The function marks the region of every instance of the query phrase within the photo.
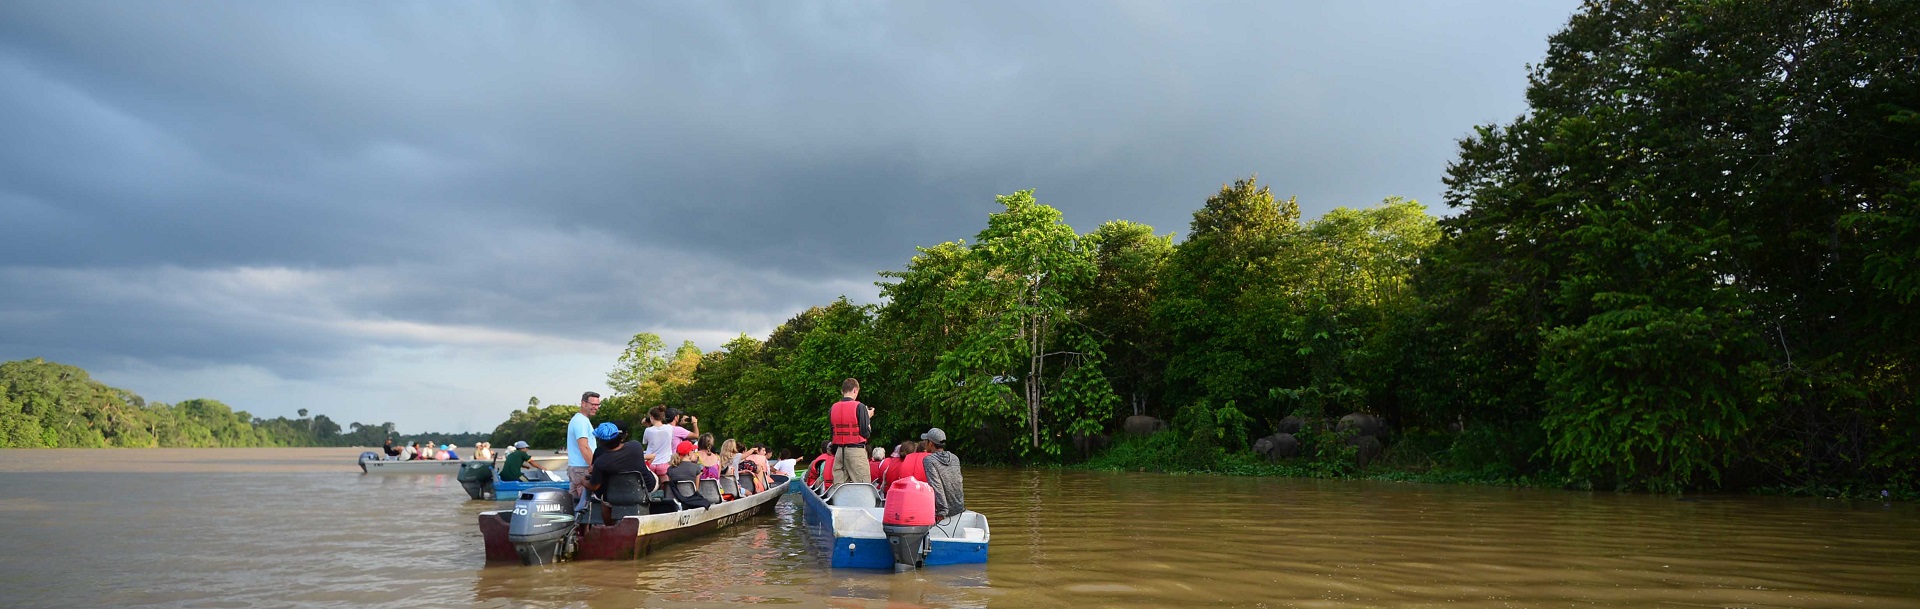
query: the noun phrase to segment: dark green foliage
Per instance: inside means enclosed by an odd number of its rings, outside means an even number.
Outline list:
[[[1756,488],[1792,492],[1913,492],[1920,464],[1920,402],[1913,378],[1920,359],[1920,170],[1920,1],[1594,1],[1572,18],[1530,76],[1528,113],[1508,123],[1474,128],[1446,175],[1448,201],[1459,213],[1439,221],[1417,203],[1395,199],[1302,222],[1297,204],[1249,178],[1224,186],[1199,206],[1184,242],[1120,220],[1080,236],[1028,190],[1004,196],[974,239],[921,248],[903,270],[882,272],[880,307],[837,303],[798,314],[761,342],[743,336],[718,354],[665,356],[656,336],[616,371],[623,400],[688,404],[724,426],[711,431],[810,451],[826,437],[825,412],[840,377],[861,377],[883,444],[941,425],[970,462],[1059,461],[1075,441],[1115,432],[1127,414],[1168,418],[1174,429],[1146,439],[1122,439],[1092,465],[1111,468],[1549,484],[1622,489]],[[1386,445],[1371,471],[1356,471],[1354,438],[1331,424],[1350,411],[1384,418]],[[1300,457],[1279,465],[1256,462],[1247,449],[1291,414],[1305,418]],[[534,429],[547,415],[530,411],[504,423]],[[0,430],[36,438],[44,427]]]

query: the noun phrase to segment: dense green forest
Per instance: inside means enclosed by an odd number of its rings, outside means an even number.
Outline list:
[[[193,399],[170,404],[146,401],[137,394],[94,381],[84,369],[37,359],[0,363],[0,448],[194,447],[351,446],[378,446],[391,437],[398,442],[428,441],[468,446],[487,437],[483,434],[421,434],[403,437],[395,432],[392,422],[375,425],[352,423],[345,429],[325,415],[308,416],[304,408],[297,419],[260,419],[211,399]]]
[[[925,247],[900,270],[881,273],[881,306],[836,301],[799,313],[763,339],[743,335],[709,354],[641,333],[615,367],[603,417],[634,422],[658,403],[694,411],[719,434],[789,447],[815,447],[827,437],[826,410],[842,377],[860,377],[883,442],[941,425],[971,462],[1062,462],[1088,458],[1114,468],[1257,470],[1247,447],[1292,414],[1306,420],[1296,473],[1350,475],[1354,450],[1327,423],[1349,412],[1375,413],[1387,422],[1386,449],[1375,468],[1597,488],[1750,489],[1821,493],[1914,492],[1920,464],[1920,412],[1914,380],[1920,340],[1920,112],[1920,5],[1910,1],[1714,2],[1589,2],[1551,42],[1545,61],[1531,69],[1527,113],[1510,122],[1474,128],[1445,175],[1450,218],[1398,199],[1302,221],[1297,204],[1248,178],[1201,201],[1183,240],[1122,220],[1079,233],[1029,191],[1007,195],[974,238]],[[574,405],[532,406],[500,425],[495,443],[526,437],[554,446]],[[1122,419],[1135,413],[1165,418],[1173,428],[1148,440],[1120,438]]]

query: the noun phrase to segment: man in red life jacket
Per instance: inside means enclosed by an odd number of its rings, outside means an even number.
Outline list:
[[[832,433],[833,473],[831,477],[834,483],[868,483],[872,481],[867,448],[867,438],[872,434],[870,419],[873,408],[858,402],[859,385],[856,379],[848,378],[841,385],[843,400],[833,404],[830,410],[830,421]]]

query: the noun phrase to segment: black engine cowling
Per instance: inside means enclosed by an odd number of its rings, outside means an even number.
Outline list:
[[[575,524],[572,496],[562,489],[535,489],[522,492],[514,506],[508,532],[508,539],[513,545],[523,564],[532,565],[549,564],[556,561],[568,551]]]
[[[492,500],[495,496],[495,485],[496,475],[492,464],[488,462],[477,461],[464,463],[457,475],[457,478],[472,500]]]

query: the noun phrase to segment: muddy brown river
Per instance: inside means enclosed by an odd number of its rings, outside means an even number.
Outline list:
[[[1871,501],[1735,497],[1677,500],[1673,497],[1392,483],[1234,478],[976,468],[966,470],[968,506],[990,517],[993,534],[989,565],[896,574],[834,570],[811,544],[794,499],[783,499],[772,514],[631,562],[571,563],[548,567],[486,566],[475,516],[497,504],[468,501],[452,476],[362,475],[352,462],[359,449],[0,450],[0,607],[727,607],[750,604],[816,607],[1841,607],[1864,609],[1920,607],[1920,505]]]

